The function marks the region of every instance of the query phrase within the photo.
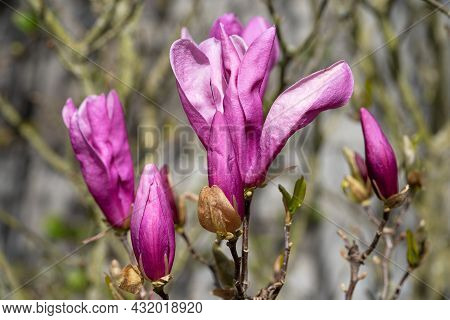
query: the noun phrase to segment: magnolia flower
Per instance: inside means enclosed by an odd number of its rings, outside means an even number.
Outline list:
[[[219,27],[213,27],[214,36],[197,45],[188,37],[176,41],[172,46],[170,52],[170,61],[176,80],[181,102],[191,124],[208,153],[209,185],[218,185],[224,192],[230,202],[235,201],[242,215],[243,187],[253,187],[263,183],[270,164],[281,150],[290,136],[313,121],[320,112],[345,105],[351,97],[353,89],[353,77],[349,66],[342,61],[300,80],[285,91],[276,99],[265,120],[263,113],[263,97],[274,53],[276,49],[276,31],[274,27],[267,28],[248,45],[245,40],[238,35],[229,35],[225,24],[219,22]]]
[[[395,154],[388,140],[376,120],[370,112],[364,108],[360,108],[360,113],[361,122],[365,145],[365,155],[367,168],[369,177],[379,198],[386,199],[398,193],[398,172],[396,158]]]
[[[175,254],[175,234],[173,218],[174,214],[172,210],[170,201],[168,196],[171,192],[166,189],[165,183],[161,173],[155,165],[149,164],[144,168],[136,194],[130,228],[131,237],[134,253],[139,264],[140,269],[146,277],[154,281],[170,274]]]
[[[72,99],[68,99],[62,111],[62,116],[69,133],[70,140],[77,159],[78,159],[83,177],[91,194],[103,212],[107,220],[113,227],[122,228],[128,228],[130,210],[134,194],[134,179],[133,166],[122,107],[116,92],[112,90],[108,95],[103,94],[88,96],[77,110]]]

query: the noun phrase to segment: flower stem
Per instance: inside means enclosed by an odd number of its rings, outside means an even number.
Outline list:
[[[396,300],[399,296],[402,288],[407,279],[413,270],[414,269],[409,268],[408,269],[403,275],[398,285],[397,286],[395,291],[391,299],[394,300]]]
[[[153,291],[157,294],[164,300],[169,300],[169,296],[164,290],[164,286],[157,286],[159,287],[155,287],[154,286]]]
[[[249,228],[250,211],[251,201],[251,197],[245,199],[245,210],[243,222],[243,227],[242,250],[242,261],[240,278],[240,282],[242,286],[244,294],[247,289],[248,285],[248,254],[249,248],[248,250]]]
[[[238,238],[236,237],[227,242],[227,245],[230,249],[231,254],[233,258],[235,266],[234,279],[235,286],[237,291],[237,298],[239,299],[243,299],[244,297],[244,293],[241,282],[240,283],[241,264],[241,260],[237,252],[236,245]]]

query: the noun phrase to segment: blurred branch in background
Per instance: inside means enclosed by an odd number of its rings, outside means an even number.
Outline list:
[[[436,0],[423,0],[431,6],[437,9],[441,12],[450,17],[450,10],[447,8],[448,2],[449,1],[442,3]]]

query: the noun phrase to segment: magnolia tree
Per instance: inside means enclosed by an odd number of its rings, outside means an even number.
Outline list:
[[[113,90],[107,94],[88,96],[77,108],[70,98],[61,112],[76,157],[79,162],[82,175],[89,191],[104,214],[106,222],[121,240],[129,252],[129,264],[122,269],[115,260],[106,283],[116,298],[128,292],[139,298],[153,297],[152,291],[164,299],[169,299],[171,282],[177,281],[177,275],[172,273],[176,247],[176,235],[186,243],[192,256],[210,270],[214,287],[213,294],[224,299],[276,299],[286,281],[290,252],[293,244],[290,234],[291,225],[301,210],[307,190],[306,178],[300,176],[291,191],[279,184],[280,198],[285,208],[283,233],[284,248],[279,256],[274,256],[273,279],[262,288],[255,288],[250,295],[248,275],[252,249],[249,243],[251,236],[252,196],[267,184],[267,173],[271,164],[293,134],[312,123],[321,112],[346,106],[353,94],[354,80],[351,68],[345,61],[339,61],[293,83],[275,97],[268,113],[264,115],[263,104],[270,73],[279,62],[285,45],[275,27],[261,16],[253,17],[244,27],[234,13],[227,13],[214,22],[206,39],[199,42],[194,40],[187,29],[183,28],[180,38],[173,43],[168,52],[181,106],[207,154],[208,183],[198,194],[184,193],[177,195],[171,185],[168,167],[162,163],[147,163],[140,174],[140,182],[135,189],[133,163],[120,96]],[[343,179],[342,187],[349,200],[362,206],[375,226],[372,238],[364,248],[340,231],[345,247],[341,254],[349,262],[350,282],[342,288],[346,299],[351,299],[358,282],[366,277],[359,269],[376,249],[381,238],[390,246],[406,238],[408,269],[395,290],[384,288],[382,298],[396,298],[409,274],[420,265],[426,249],[423,225],[416,231],[400,232],[401,220],[419,183],[399,187],[397,160],[393,149],[377,120],[367,109],[360,107],[361,137],[365,144],[365,158],[348,148],[343,151],[350,168],[350,174]],[[185,229],[185,202],[187,198],[197,203],[198,224],[216,236],[212,244],[214,259],[210,261],[194,248]],[[370,203],[375,195],[381,205],[379,213],[373,212]],[[128,245],[129,233],[132,249]]]

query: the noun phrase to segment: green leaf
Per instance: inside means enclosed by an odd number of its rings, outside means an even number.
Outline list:
[[[12,19],[13,23],[18,29],[27,34],[35,31],[37,28],[38,22],[37,24],[37,19],[34,13],[30,12],[24,12],[20,13],[17,13],[13,14]]]
[[[306,192],[306,181],[305,181],[303,176],[299,179],[298,179],[295,185],[294,192],[291,200],[289,203],[289,210],[292,214],[302,205],[305,198]]]
[[[419,265],[420,261],[420,257],[418,247],[414,235],[412,231],[408,229],[406,232],[407,248],[407,261],[409,265],[411,268],[415,268]]]
[[[219,277],[220,283],[226,288],[230,288],[234,287],[234,261],[230,260],[224,253],[221,249],[219,245],[214,244],[212,250],[217,269]]]
[[[288,210],[290,202],[291,202],[291,196],[287,190],[280,184],[278,186],[280,192],[281,192],[283,200],[283,204],[284,204],[286,210]]]

